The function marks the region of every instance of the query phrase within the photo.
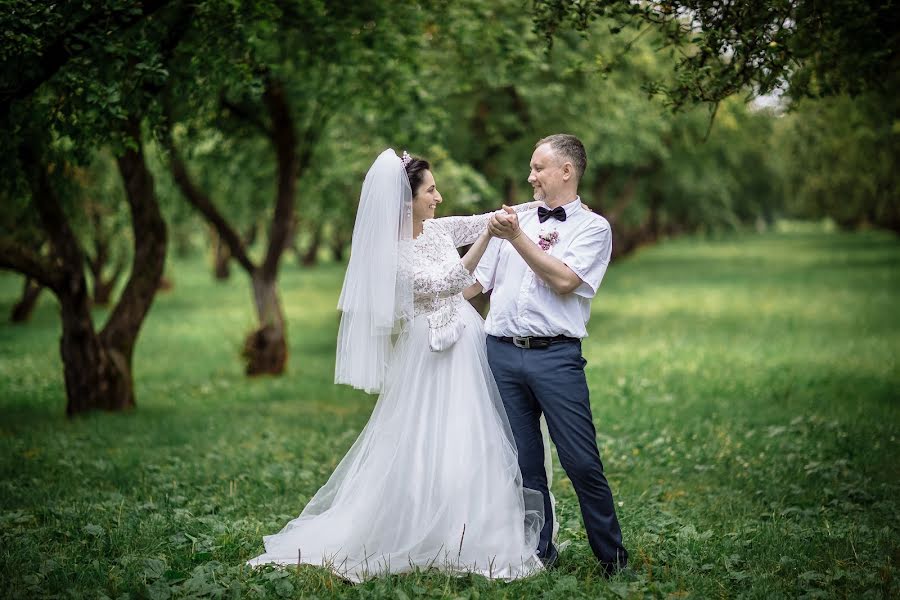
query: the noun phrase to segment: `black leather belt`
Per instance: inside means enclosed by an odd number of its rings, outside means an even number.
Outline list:
[[[544,348],[554,343],[569,342],[579,342],[579,338],[570,337],[561,335],[550,337],[527,336],[523,337],[516,336],[510,337],[490,336],[500,341],[513,344],[518,347],[526,349],[539,348]]]

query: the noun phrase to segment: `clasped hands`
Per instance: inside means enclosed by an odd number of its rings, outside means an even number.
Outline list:
[[[487,229],[490,236],[508,240],[511,241],[517,238],[522,232],[519,226],[518,219],[516,212],[508,206],[503,205],[502,209],[494,212],[488,224]]]

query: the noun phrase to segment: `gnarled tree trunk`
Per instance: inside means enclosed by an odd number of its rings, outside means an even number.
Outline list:
[[[277,285],[278,266],[289,239],[294,219],[294,200],[297,178],[302,165],[307,165],[311,157],[311,146],[307,146],[303,156],[298,156],[296,135],[293,121],[282,84],[278,80],[268,79],[263,99],[271,120],[271,140],[275,150],[278,169],[274,215],[269,227],[268,246],[263,262],[253,274],[253,294],[259,320],[259,328],[247,336],[244,347],[244,356],[247,362],[246,371],[248,375],[269,374],[282,374],[287,361],[287,350],[284,315],[278,298]]]
[[[85,278],[73,269],[66,268],[64,289],[59,296],[63,328],[60,344],[60,351],[64,367],[64,376],[67,398],[66,414],[70,417],[93,410],[120,411],[133,408],[135,403],[130,364],[114,351],[104,345],[94,328],[90,312],[90,302]]]
[[[162,280],[165,264],[167,245],[167,230],[157,202],[152,175],[146,163],[140,139],[140,127],[137,121],[129,123],[129,131],[136,144],[116,160],[122,177],[131,214],[135,243],[131,275],[100,336],[104,344],[127,364],[130,377],[132,355],[139,331]]]
[[[298,175],[310,163],[312,151],[324,125],[322,119],[311,119],[305,133],[302,153],[297,151],[297,136],[283,86],[275,78],[268,78],[263,98],[270,124],[257,124],[274,146],[277,159],[277,181],[274,211],[269,227],[266,254],[261,264],[257,265],[249,258],[245,244],[237,232],[217,209],[211,199],[192,180],[185,164],[179,156],[170,132],[164,137],[170,156],[170,167],[175,180],[188,202],[194,206],[217,231],[230,250],[232,256],[251,277],[253,296],[260,326],[246,336],[242,354],[246,362],[247,375],[283,373],[287,360],[287,349],[284,318],[277,291],[277,274],[280,260],[288,244],[294,219],[294,197]]]
[[[262,273],[258,271],[252,278],[252,285],[255,308],[259,317],[260,327],[249,334],[245,340],[243,355],[246,361],[246,371],[247,375],[272,374],[281,374],[286,366],[287,355],[286,329],[281,305],[278,295],[276,280],[262,277]]]
[[[90,313],[91,300],[84,271],[86,257],[64,214],[39,152],[26,146],[22,151],[34,202],[51,245],[50,255],[47,259],[12,244],[0,244],[1,266],[9,267],[31,276],[54,292],[60,302],[62,322],[60,345],[67,399],[66,413],[70,417],[92,410],[121,411],[135,406],[131,364],[134,346],[140,328],[151,304],[162,274],[166,249],[166,229],[156,201],[152,177],[146,165],[140,143],[138,122],[131,121],[128,128],[138,147],[117,159],[132,216],[135,244],[132,273],[102,332],[96,332]]]

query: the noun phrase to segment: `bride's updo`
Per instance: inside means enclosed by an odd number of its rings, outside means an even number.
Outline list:
[[[421,184],[426,170],[430,170],[430,165],[428,161],[417,157],[412,157],[410,161],[404,165],[409,181],[413,197],[415,197]]]

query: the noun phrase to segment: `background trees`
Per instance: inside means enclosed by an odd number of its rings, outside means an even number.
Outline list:
[[[831,218],[840,226],[849,229],[861,226],[876,226],[900,232],[900,202],[898,196],[900,181],[897,166],[900,162],[900,131],[897,124],[897,97],[888,98],[875,94],[866,94],[855,98],[844,95],[816,100],[806,99],[798,102],[794,111],[778,122],[773,142],[783,159],[780,165],[781,196],[789,213],[806,218]]]
[[[16,210],[33,217],[28,222],[49,245],[45,255],[22,243],[17,223],[5,222],[0,242],[2,266],[19,271],[53,292],[60,304],[63,329],[61,343],[69,416],[94,409],[121,410],[135,406],[131,362],[136,339],[162,276],[166,252],[166,232],[144,151],[142,125],[164,72],[160,63],[179,36],[183,10],[163,10],[165,2],[111,2],[96,6],[84,5],[47,6],[13,2],[2,16],[5,41],[2,53],[0,119],[2,130],[2,195]],[[89,263],[83,244],[74,228],[72,215],[84,212],[86,199],[79,189],[79,170],[90,164],[97,150],[106,145],[113,147],[132,226],[134,240],[130,273],[119,298],[102,327],[96,328],[90,312],[90,298],[85,270]]]
[[[537,0],[534,4],[535,24],[551,44],[560,32],[570,28],[591,34],[591,28],[602,18],[610,21],[609,34],[618,35],[626,27],[650,28],[661,34],[663,44],[678,51],[673,80],[653,82],[649,89],[662,94],[678,108],[696,102],[717,103],[734,94],[750,92],[764,94],[780,88],[794,98],[867,93],[890,94],[897,90],[898,13],[892,3],[845,0],[824,3],[807,0],[767,0],[755,2],[728,2],[720,0],[685,0],[635,3],[625,0],[592,0],[576,3],[559,0]]]
[[[666,236],[771,224],[778,216],[829,217],[844,227],[875,226],[897,229],[896,17],[886,6],[847,1],[823,4],[791,0],[731,4],[710,0],[670,3],[536,1],[525,8],[516,0],[396,3],[374,1],[349,6],[306,0],[219,3],[172,0],[108,0],[92,3],[48,5],[12,1],[0,17],[0,176],[0,265],[24,274],[21,318],[44,286],[60,301],[70,411],[131,406],[130,359],[140,325],[161,282],[169,238],[178,253],[210,252],[212,272],[224,278],[231,263],[247,273],[257,324],[244,340],[246,373],[281,373],[287,363],[287,328],[277,286],[279,270],[346,258],[360,182],[374,155],[387,146],[431,159],[445,198],[443,214],[477,212],[531,199],[526,169],[535,139],[560,130],[577,133],[588,148],[589,166],[580,191],[585,202],[613,222],[615,254],[621,255]],[[781,107],[761,110],[745,100],[771,91],[781,95]],[[95,328],[89,307],[114,301],[107,323]]]

